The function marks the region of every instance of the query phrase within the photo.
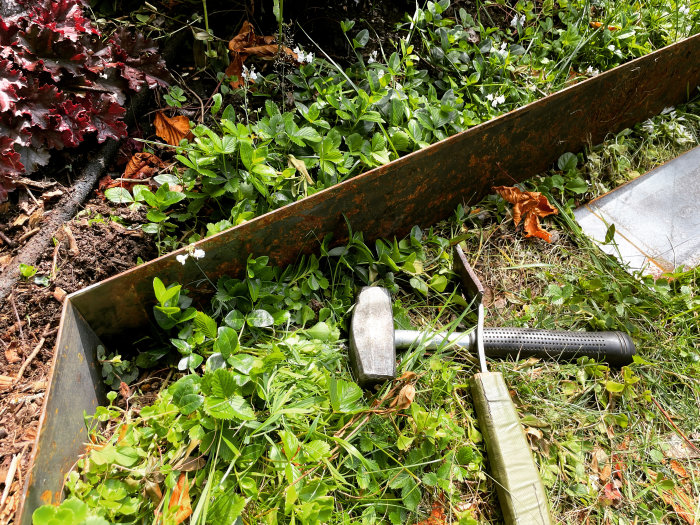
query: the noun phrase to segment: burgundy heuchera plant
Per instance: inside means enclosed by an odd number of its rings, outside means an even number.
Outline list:
[[[77,146],[87,134],[95,134],[98,142],[126,136],[126,127],[123,121],[125,110],[123,106],[127,93],[158,85],[166,86],[168,75],[163,61],[155,47],[141,35],[133,35],[124,30],[105,40],[84,15],[82,0],[27,0],[28,9],[25,13],[0,19],[0,202],[6,200],[16,178],[25,173],[31,173],[49,161],[50,150]]]

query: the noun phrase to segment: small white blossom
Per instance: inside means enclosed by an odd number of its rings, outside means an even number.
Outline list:
[[[301,56],[303,55],[303,51],[297,46],[293,49],[293,53],[297,55],[300,59],[301,61]]]
[[[374,50],[370,55],[367,60],[368,64],[376,63],[378,55],[378,51],[376,50]]]
[[[380,78],[380,79],[385,75],[385,71],[381,69],[380,68],[377,72],[378,78]]]
[[[188,258],[188,254],[184,253],[186,254],[177,255],[175,259],[183,265],[185,265],[186,261]]]
[[[685,16],[689,15],[690,11],[690,8],[687,6],[680,6],[679,8],[679,12],[680,14]]]
[[[675,107],[671,106],[669,107],[665,107],[662,111],[661,113],[662,115],[671,114],[675,111]]]
[[[305,59],[306,63],[311,63],[314,59],[314,54],[310,52],[306,55]]]
[[[652,120],[651,119],[647,119],[642,125],[642,127],[646,132],[650,134],[654,132],[654,124]]]
[[[192,253],[192,257],[196,259],[201,259],[205,257],[205,251],[201,249],[195,249]]]
[[[513,18],[510,23],[510,26],[515,28],[524,26],[525,20],[525,15],[520,15],[516,14]]]
[[[599,70],[598,69],[594,69],[590,64],[586,70],[586,74],[590,75],[591,76],[596,76],[599,74]]]
[[[505,96],[503,95],[498,95],[488,94],[487,96],[486,94],[486,99],[490,102],[492,107],[496,108],[499,105],[505,102]]]
[[[244,80],[250,82],[254,82],[258,79],[258,75],[253,66],[249,70],[245,65],[243,67],[242,76]]]

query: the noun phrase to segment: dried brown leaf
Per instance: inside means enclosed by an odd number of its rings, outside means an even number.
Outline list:
[[[526,237],[537,237],[549,242],[552,240],[550,234],[542,229],[539,222],[539,218],[558,213],[557,209],[550,205],[546,197],[537,192],[525,192],[516,187],[499,186],[491,188],[505,200],[513,205],[513,219],[516,226],[523,220]]]
[[[248,21],[245,21],[239,32],[229,43],[229,49],[231,52],[231,58],[230,63],[226,70],[226,75],[230,77],[236,76],[238,78],[230,83],[233,88],[240,88],[244,83],[242,76],[244,62],[250,56],[254,56],[266,60],[271,60],[279,55],[283,55],[297,61],[299,60],[297,54],[287,47],[274,44],[275,36],[260,36],[256,35],[253,27]]]
[[[8,363],[12,364],[22,361],[17,352],[16,344],[10,344],[5,350],[5,357]]]
[[[183,116],[167,117],[163,112],[156,112],[154,120],[154,124],[156,135],[161,138],[167,143],[175,146],[179,145],[182,139],[191,137],[189,121],[187,117]]]
[[[142,179],[151,177],[158,168],[162,168],[164,165],[160,158],[153,154],[148,152],[141,152],[133,155],[127,164],[122,178]]]
[[[399,410],[405,409],[409,408],[415,397],[415,387],[411,384],[405,384],[401,389],[398,394],[396,398],[392,401],[391,406]]]

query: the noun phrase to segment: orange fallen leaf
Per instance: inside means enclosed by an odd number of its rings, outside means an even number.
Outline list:
[[[590,26],[595,29],[597,29],[603,26],[604,25],[600,22],[596,21],[590,21]],[[610,25],[607,27],[609,31],[616,31],[620,29],[619,27]]]
[[[445,514],[443,505],[439,501],[434,501],[432,505],[431,513],[428,519],[418,522],[416,525],[447,525],[447,519]]]
[[[411,384],[407,384],[402,387],[398,394],[396,398],[392,401],[391,406],[396,408],[400,410],[408,408],[414,400],[416,391],[415,392],[415,387]]]
[[[174,507],[176,509],[173,517],[173,521],[175,524],[179,524],[192,514],[191,504],[189,494],[189,484],[185,473],[181,473],[177,483],[171,495],[168,507],[171,511]]]
[[[161,112],[157,112],[154,119],[154,123],[156,135],[161,138],[167,143],[171,145],[177,146],[183,138],[189,138],[191,135],[189,120],[187,117],[183,116],[168,117]]]
[[[231,60],[229,65],[226,70],[226,75],[230,77],[236,76],[238,78],[230,83],[233,88],[241,87],[244,83],[242,75],[244,62],[250,56],[254,56],[267,60],[273,60],[280,52],[298,62],[298,55],[288,48],[274,43],[276,37],[270,36],[261,36],[255,35],[253,26],[247,21],[245,21],[240,31],[229,43],[229,48],[231,52]]]
[[[678,516],[684,520],[689,525],[697,525],[695,514],[696,504],[693,499],[682,486],[677,485],[670,489],[662,489],[660,492],[661,497],[665,504],[671,506]],[[658,474],[650,469],[647,469],[647,475],[653,478],[657,478]]]
[[[551,235],[540,227],[539,218],[558,213],[557,209],[551,206],[546,197],[537,192],[525,192],[516,187],[510,187],[501,186],[491,188],[495,191],[505,200],[513,205],[513,217],[516,227],[522,219],[526,237],[537,237],[551,243]]]

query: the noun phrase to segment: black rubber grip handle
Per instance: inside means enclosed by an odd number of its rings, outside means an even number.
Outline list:
[[[521,358],[534,357],[566,361],[575,359],[582,356],[587,356],[600,361],[604,361],[613,366],[623,366],[631,363],[636,352],[635,345],[628,334],[616,331],[596,332],[558,331],[537,329],[498,327],[498,328],[484,328],[484,349],[487,356],[497,358],[510,357]]]

